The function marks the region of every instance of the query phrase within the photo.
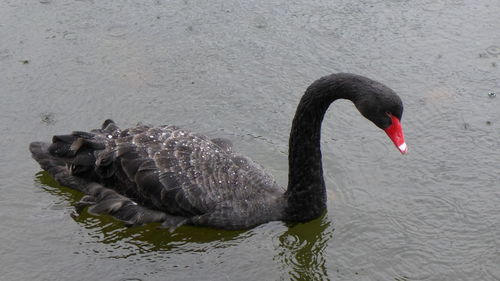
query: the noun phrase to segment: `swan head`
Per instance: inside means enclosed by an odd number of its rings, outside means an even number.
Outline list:
[[[408,151],[408,147],[405,142],[401,122],[403,111],[403,104],[400,98],[394,91],[382,84],[372,80],[358,89],[359,94],[353,101],[360,112],[363,116],[373,122],[376,126],[385,131],[388,136],[397,148],[402,154],[406,154]]]

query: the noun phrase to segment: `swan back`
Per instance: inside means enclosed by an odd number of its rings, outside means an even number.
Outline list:
[[[273,219],[280,213],[278,200],[282,197],[284,190],[278,186],[272,176],[252,160],[233,151],[231,143],[224,139],[209,139],[208,137],[168,125],[156,127],[142,126],[121,130],[109,119],[103,125],[102,129],[85,132],[74,132],[69,135],[55,136],[49,150],[51,154],[67,160],[70,175],[99,182],[141,205],[175,216],[188,218],[191,224],[211,225],[216,223],[218,227],[229,228],[245,228]]]

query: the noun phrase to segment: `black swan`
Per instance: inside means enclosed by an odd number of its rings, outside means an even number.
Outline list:
[[[101,128],[87,132],[76,131],[68,135],[53,136],[52,144],[41,142],[30,143],[30,149],[33,158],[61,184],[80,191],[86,194],[79,203],[80,207],[90,206],[88,212],[95,214],[108,214],[130,225],[139,225],[151,222],[161,222],[163,226],[172,230],[183,224],[204,226],[227,229],[246,229],[269,221],[304,222],[318,217],[326,211],[326,193],[323,175],[320,145],[321,124],[325,113],[331,103],[338,99],[347,99],[352,101],[363,116],[385,131],[401,153],[405,154],[407,150],[400,121],[403,113],[403,103],[393,90],[380,83],[359,75],[340,73],[320,78],[308,87],[299,104],[292,125],[289,143],[289,180],[287,189],[278,186],[272,177],[263,168],[246,157],[233,151],[231,142],[225,139],[211,139],[174,126],[147,127],[142,126],[121,130],[110,120],[106,120]]]

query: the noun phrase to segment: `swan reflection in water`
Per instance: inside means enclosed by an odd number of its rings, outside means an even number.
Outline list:
[[[244,243],[246,239],[258,234],[258,229],[242,231],[232,231],[186,226],[180,228],[174,233],[157,229],[158,225],[152,224],[139,227],[126,228],[123,224],[108,216],[93,216],[83,211],[79,216],[73,216],[75,221],[92,232],[92,239],[96,242],[115,245],[120,242],[125,242],[133,247],[124,246],[121,250],[117,248],[115,253],[105,252],[106,258],[125,258],[146,253],[167,251],[175,253],[190,252],[194,247],[203,247],[208,251],[215,248],[225,248]],[[326,214],[310,222],[284,226],[282,222],[276,231],[271,232],[275,235],[273,241],[275,254],[273,260],[277,263],[284,280],[328,280],[325,252],[328,241],[333,237],[333,228]],[[64,206],[73,211],[82,195],[77,191],[61,186],[46,171],[41,171],[36,174],[35,182],[47,192],[61,199],[53,206]],[[93,250],[91,254],[100,255]]]
[[[290,280],[329,280],[325,256],[325,252],[328,241],[332,238],[334,230],[326,214],[316,219],[306,223],[289,226],[288,230],[278,237],[279,243],[278,253],[275,258],[281,265],[281,270],[288,275]]]

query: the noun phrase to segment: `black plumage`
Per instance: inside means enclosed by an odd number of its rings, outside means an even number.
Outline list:
[[[90,212],[96,214],[109,214],[131,225],[159,222],[172,229],[184,224],[198,225],[229,229],[243,229],[273,220],[306,221],[322,215],[326,208],[326,194],[322,171],[320,143],[321,122],[330,103],[339,98],[345,98],[353,101],[362,114],[378,125],[387,121],[383,115],[390,111],[396,111],[400,120],[402,113],[402,104],[398,96],[391,90],[378,82],[352,74],[334,74],[319,79],[310,86],[299,104],[292,126],[290,138],[289,173],[289,183],[286,191],[259,165],[248,158],[235,152],[230,141],[225,139],[213,139],[173,126],[148,127],[142,126],[122,130],[111,120],[106,120],[100,129],[84,132],[77,131],[67,135],[54,136],[51,145],[37,141],[30,144],[30,150],[34,159],[60,183],[85,193],[80,205],[89,207]]]

